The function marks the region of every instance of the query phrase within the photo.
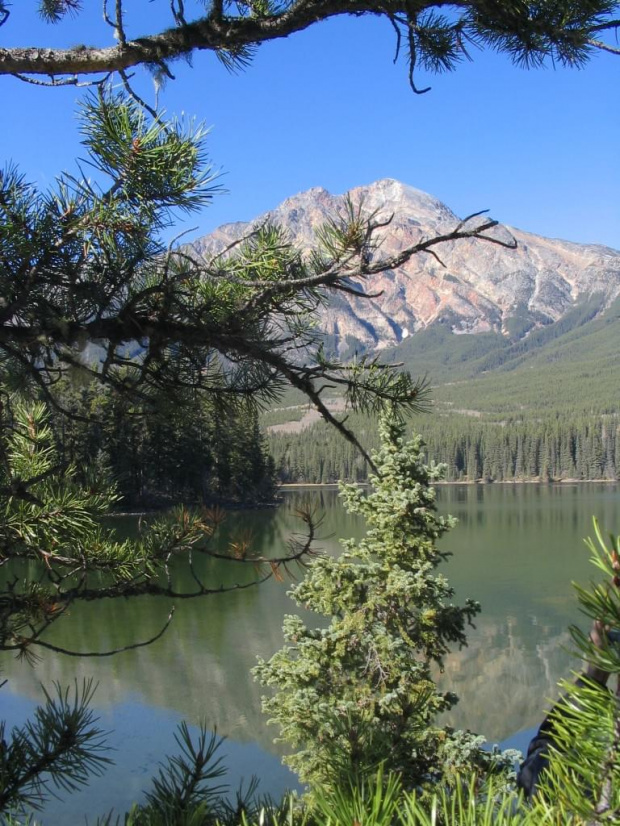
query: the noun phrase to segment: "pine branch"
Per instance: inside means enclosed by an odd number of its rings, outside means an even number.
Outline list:
[[[39,808],[47,795],[50,787],[71,792],[88,782],[90,776],[100,774],[111,761],[100,753],[105,749],[102,738],[103,732],[95,726],[96,720],[89,706],[94,693],[93,681],[85,681],[80,689],[76,683],[73,693],[56,685],[57,698],[45,692],[46,704],[36,710],[34,719],[12,731],[8,745],[4,734],[4,723],[0,723],[0,812],[12,808],[22,811],[27,807]]]
[[[168,823],[177,823],[184,822],[194,808],[202,804],[207,806],[220,797],[227,787],[211,783],[226,774],[220,757],[215,757],[222,742],[216,732],[208,733],[205,724],[201,725],[197,743],[193,742],[186,724],[182,723],[174,737],[180,749],[179,754],[168,759],[168,763],[160,768],[158,775],[153,779],[152,790],[147,793],[146,802],[142,808],[148,822],[152,819]]]
[[[54,80],[60,76],[108,75],[142,65],[160,66],[165,72],[170,61],[203,50],[212,51],[231,66],[241,67],[256,45],[291,35],[324,20],[343,15],[372,15],[385,17],[395,29],[397,56],[403,35],[409,46],[408,67],[412,88],[419,93],[412,76],[416,65],[421,64],[432,71],[451,70],[468,54],[463,44],[467,40],[501,48],[516,59],[535,66],[547,57],[577,65],[587,58],[588,48],[601,48],[601,41],[589,42],[593,33],[617,29],[617,2],[602,0],[584,7],[562,3],[526,3],[508,7],[490,3],[456,2],[448,5],[459,14],[456,20],[440,14],[447,4],[442,1],[413,4],[405,0],[388,0],[378,5],[367,0],[295,0],[265,14],[233,13],[233,5],[219,0],[212,4],[208,14],[188,22],[181,6],[172,5],[173,27],[135,38],[128,38],[123,20],[124,2],[115,0],[115,18],[106,15],[107,22],[118,34],[118,45],[106,47],[79,46],[69,49],[37,48],[0,48],[0,73],[21,76],[46,75]],[[7,22],[9,11],[5,10],[0,25]]]

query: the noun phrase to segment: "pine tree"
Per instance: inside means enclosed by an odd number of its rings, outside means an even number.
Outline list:
[[[466,644],[465,628],[480,609],[471,599],[461,608],[452,603],[453,590],[437,568],[445,558],[436,543],[454,523],[453,518],[437,515],[433,483],[445,473],[445,467],[423,463],[424,443],[419,435],[406,443],[403,424],[384,418],[380,426],[381,449],[373,455],[378,471],[371,478],[372,490],[368,495],[356,485],[341,485],[341,494],[348,512],[363,516],[368,530],[362,541],[345,540],[341,557],[318,556],[311,564],[307,577],[290,592],[296,603],[330,620],[327,627],[309,628],[298,615],[285,618],[284,630],[287,645],[266,662],[261,660],[254,673],[263,685],[274,688],[276,693],[264,699],[264,710],[280,728],[280,735],[296,752],[286,760],[312,788],[333,786],[372,771],[384,760],[386,771],[399,772],[407,789],[450,775],[451,768],[471,768],[476,761],[484,762],[482,754],[467,737],[455,734],[437,724],[436,716],[456,703],[455,695],[438,691],[433,676],[451,646]]]

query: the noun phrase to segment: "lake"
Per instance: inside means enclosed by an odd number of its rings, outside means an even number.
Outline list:
[[[202,719],[227,738],[222,750],[232,771],[228,779],[233,784],[254,774],[262,778],[261,790],[278,794],[295,783],[295,777],[281,766],[279,747],[273,744],[275,733],[259,712],[261,690],[248,675],[257,655],[268,657],[280,647],[282,616],[296,609],[286,595],[289,585],[271,581],[259,587],[180,603],[168,632],[152,646],[101,659],[77,659],[45,652],[35,667],[5,656],[1,674],[9,683],[2,689],[3,715],[10,725],[22,721],[42,698],[41,683],[48,687],[55,681],[65,685],[90,676],[99,684],[94,703],[102,728],[108,731],[115,766],[85,790],[61,802],[51,801],[41,819],[44,824],[76,823],[113,809],[123,811],[142,794],[163,755],[173,751],[175,726],[183,719],[196,726]],[[586,582],[597,576],[582,538],[591,533],[593,514],[607,530],[619,530],[619,485],[526,485],[446,486],[439,488],[439,509],[458,517],[458,526],[442,539],[442,548],[454,554],[444,568],[461,602],[468,596],[481,601],[483,610],[469,636],[469,646],[448,656],[441,686],[456,692],[461,699],[449,723],[484,734],[491,743],[514,739],[515,734],[538,724],[549,699],[555,697],[557,680],[580,666],[566,649],[570,642],[567,625],[581,620],[570,581]],[[334,489],[298,489],[286,492],[281,508],[231,513],[225,526],[226,534],[251,533],[254,549],[265,554],[282,554],[290,535],[303,529],[295,512],[301,504],[313,504],[324,516],[316,547],[330,554],[339,552],[338,538],[362,535],[360,519],[344,513]],[[162,597],[76,606],[55,625],[49,639],[59,645],[80,651],[109,650],[152,636],[161,627],[171,605]],[[237,566],[203,561],[212,584],[233,584]],[[120,518],[113,521],[120,533],[135,531],[136,519]]]

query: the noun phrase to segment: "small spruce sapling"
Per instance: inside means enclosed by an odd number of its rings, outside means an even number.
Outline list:
[[[276,690],[262,701],[264,710],[280,727],[280,738],[295,750],[285,760],[311,788],[331,788],[375,772],[381,763],[386,772],[398,772],[405,789],[421,788],[426,782],[449,778],[451,774],[494,762],[496,757],[485,757],[473,735],[452,732],[436,722],[437,716],[455,705],[456,695],[438,690],[434,677],[452,645],[466,645],[465,629],[481,607],[469,599],[462,608],[452,604],[453,591],[444,575],[436,570],[447,555],[436,546],[439,538],[455,524],[454,518],[437,514],[433,482],[441,478],[445,467],[424,462],[422,437],[404,440],[404,424],[387,417],[380,424],[381,448],[373,455],[378,473],[371,477],[371,493],[353,485],[340,485],[346,511],[364,517],[367,530],[363,540],[342,540],[343,552],[337,559],[322,555],[313,560],[306,578],[290,592],[296,604],[331,619],[328,627],[309,629],[299,616],[287,616],[283,627],[287,644],[267,662],[260,660],[254,672],[259,682]]]

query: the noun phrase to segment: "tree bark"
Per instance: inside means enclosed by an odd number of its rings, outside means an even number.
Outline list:
[[[195,21],[128,41],[124,44],[102,48],[79,45],[66,50],[34,47],[0,49],[0,74],[19,74],[48,76],[105,74],[127,69],[142,64],[157,64],[202,50],[230,52],[266,41],[281,38],[302,30],[319,21],[345,14],[406,14],[406,0],[388,0],[380,9],[372,0],[298,0],[289,8],[280,14],[262,18],[254,17],[225,17],[212,13]],[[435,2],[426,4],[436,6],[443,4]]]

